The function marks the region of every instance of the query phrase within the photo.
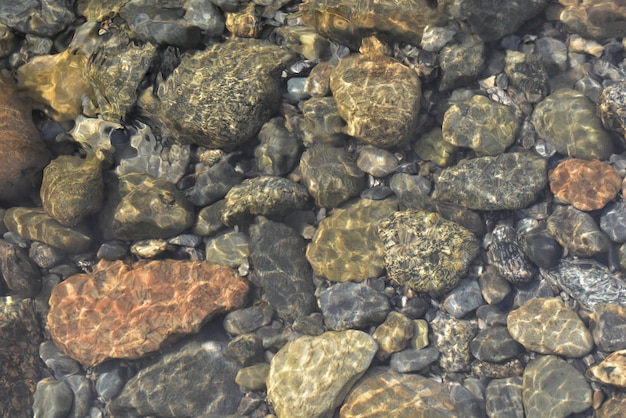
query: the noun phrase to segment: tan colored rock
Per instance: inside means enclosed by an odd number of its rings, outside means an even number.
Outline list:
[[[79,274],[72,276],[55,287],[50,298],[50,310],[48,316],[48,327],[53,340],[65,353],[85,365],[94,366],[108,359],[117,358],[135,359],[157,350],[178,336],[195,333],[213,316],[243,306],[249,285],[230,268],[199,262],[164,260],[152,261],[140,261],[132,265],[119,261],[100,260],[91,274]]]
[[[616,387],[626,388],[626,350],[619,350],[611,354],[599,363],[590,367],[587,372],[587,376],[592,379],[607,385],[618,386]]]
[[[372,336],[379,345],[379,350],[377,354],[378,358],[385,359],[394,353],[402,350],[408,346],[413,335],[414,331],[414,322],[404,315],[395,311],[391,311],[385,320],[376,330]]]

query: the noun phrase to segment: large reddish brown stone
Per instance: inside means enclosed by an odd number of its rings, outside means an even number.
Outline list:
[[[562,162],[549,172],[549,182],[552,193],[562,200],[583,211],[589,211],[601,209],[610,201],[615,198],[621,187],[622,179],[612,166],[599,160],[585,160],[573,158]]]
[[[121,261],[110,262],[102,259],[94,268],[93,273],[74,275],[55,287],[50,298],[50,310],[48,316],[48,327],[53,340],[64,352],[84,365],[94,366],[110,358],[136,359],[159,349],[179,336],[197,332],[212,316],[243,306],[249,285],[234,270],[227,267],[200,262],[165,260],[140,261],[130,266]]]

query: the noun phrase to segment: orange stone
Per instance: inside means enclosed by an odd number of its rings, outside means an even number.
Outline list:
[[[612,166],[599,160],[585,160],[573,158],[559,163],[549,174],[550,189],[555,196],[582,211],[589,211],[601,209],[610,201],[615,198],[621,187],[622,179]]]
[[[118,261],[101,260],[94,268],[91,274],[77,274],[68,278],[53,289],[48,317],[48,327],[54,343],[68,355],[87,366],[94,366],[112,358],[136,359],[161,348],[182,335],[195,333],[215,315],[235,309],[244,305],[249,286],[232,268],[194,261],[156,260],[144,260],[131,265]]]

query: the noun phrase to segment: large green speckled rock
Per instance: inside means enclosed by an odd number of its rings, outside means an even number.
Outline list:
[[[354,384],[367,370],[377,350],[377,345],[371,336],[361,331],[348,330],[346,331],[330,331],[316,337],[304,336],[288,343],[272,358],[267,383],[267,392],[278,417],[301,418],[330,418]]]
[[[535,128],[539,137],[544,139],[555,147],[558,152],[564,155],[585,159],[607,159],[613,152],[613,144],[610,136],[602,127],[600,119],[596,115],[595,105],[581,92],[571,89],[559,89],[537,104],[531,116],[531,121]]]

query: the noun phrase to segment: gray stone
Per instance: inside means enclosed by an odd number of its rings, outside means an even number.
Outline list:
[[[0,11],[0,22],[19,32],[30,33],[46,37],[52,37],[66,28],[73,21],[75,17],[70,7],[64,1],[58,0],[47,1],[35,0],[20,1],[14,0],[9,0],[1,4]]]
[[[73,392],[65,382],[56,380],[52,378],[44,378],[37,383],[37,387],[34,395],[33,414],[36,417],[66,418],[72,408],[73,400]]]
[[[439,359],[439,351],[433,347],[426,347],[428,348],[416,349],[406,349],[392,354],[390,358],[390,367],[396,371],[402,373],[418,372],[424,369]]]
[[[477,281],[473,280],[468,280],[464,281],[461,281],[458,286],[447,295],[443,302],[443,306],[446,311],[454,317],[458,319],[462,318],[479,307],[484,303],[481,293],[480,287]]]
[[[7,241],[0,239],[0,271],[8,289],[17,293],[22,297],[27,298],[36,296],[41,289],[41,274],[38,268],[28,256],[27,251]]]
[[[96,380],[94,388],[99,397],[108,401],[118,396],[124,388],[127,378],[127,374],[118,360],[112,360],[114,361],[109,361],[103,364],[98,367],[98,376]]]
[[[626,306],[621,306],[608,304],[606,305],[600,305],[597,311],[593,312],[590,316],[589,321],[589,326],[595,343],[600,350],[608,352],[626,349]]]
[[[547,224],[547,230],[561,245],[569,250],[575,255],[582,257],[590,257],[597,254],[607,252],[610,246],[610,242],[605,233],[601,231],[598,225],[592,216],[573,207],[573,206],[557,206],[548,219]]]
[[[433,346],[438,349],[441,354],[439,360],[440,365],[446,372],[457,372],[469,370],[471,359],[471,355],[469,345],[478,330],[477,320],[458,320],[441,311],[439,311],[431,323],[433,334]]]
[[[451,90],[469,84],[477,78],[485,63],[485,44],[478,36],[472,35],[464,35],[459,43],[443,47],[439,54],[439,60],[442,74],[439,86],[440,91]]]
[[[220,200],[208,206],[201,209],[198,214],[192,229],[192,233],[202,236],[210,236],[214,234],[225,226],[221,219],[221,214],[226,204],[226,200]]]
[[[344,330],[353,328],[360,329],[365,329],[370,326],[379,324],[383,322],[391,308],[389,300],[386,296],[365,283],[357,283],[347,282],[332,285],[327,289],[322,291],[319,296],[319,305],[324,317],[324,321],[329,328],[333,330]]]
[[[260,143],[254,150],[254,154],[258,168],[263,174],[281,176],[286,174],[292,170],[298,160],[301,145],[292,133],[287,130],[283,119],[279,118],[273,118],[262,126],[258,136]]]
[[[497,272],[493,266],[489,266],[485,270],[479,277],[479,283],[481,291],[481,295],[488,304],[496,304],[504,300],[511,291],[511,284]]]
[[[263,354],[264,350],[262,338],[254,334],[245,334],[237,336],[228,342],[224,355],[229,359],[244,367],[249,366],[256,363],[263,362]]]
[[[375,177],[384,177],[395,171],[398,166],[398,160],[392,153],[386,150],[370,146],[366,146],[360,150],[358,158],[356,163],[359,169]]]
[[[622,81],[605,87],[600,96],[598,106],[598,112],[604,127],[622,134],[626,136],[626,82]]]
[[[222,323],[224,328],[228,333],[236,335],[246,334],[252,332],[261,327],[270,324],[270,323],[275,312],[271,307],[257,304],[247,308],[235,310],[226,314]]]
[[[495,379],[489,382],[485,391],[486,407],[486,413],[489,418],[524,418],[524,408],[522,394],[522,377],[509,377],[511,378]]]
[[[243,179],[242,175],[235,171],[234,167],[226,160],[222,160],[211,166],[202,166],[195,174],[195,183],[193,187],[185,190],[185,195],[191,203],[197,206],[205,206],[216,202],[224,197],[232,187],[241,183]]]
[[[518,356],[523,352],[523,346],[513,339],[505,326],[495,326],[486,328],[478,332],[475,338],[470,342],[470,349],[474,357],[480,361],[495,362],[497,363],[506,361]]]
[[[31,260],[35,262],[39,267],[44,268],[48,268],[52,267],[62,261],[65,256],[64,252],[60,250],[41,242],[33,242],[29,249],[29,256]]]
[[[241,232],[230,231],[205,239],[205,260],[210,263],[224,265],[235,268],[247,261],[249,254],[249,240],[247,235]]]
[[[99,248],[96,255],[98,259],[114,260],[118,260],[124,258],[128,253],[128,245],[123,241],[116,240],[102,243]]]
[[[89,411],[93,399],[93,395],[91,381],[84,376],[80,375],[72,375],[65,378],[64,382],[69,386],[73,393],[73,403],[68,418],[84,418],[89,415]]]
[[[62,353],[60,349],[56,347],[50,339],[40,344],[39,351],[39,356],[48,368],[52,369],[57,380],[61,380],[65,377],[72,375],[77,374],[81,371],[81,366],[77,361]]]
[[[549,90],[548,81],[548,75],[540,56],[533,54],[526,54],[518,51],[506,50],[505,63],[505,73],[513,86],[519,89],[526,95],[526,99],[532,103],[538,102],[546,96]]]
[[[616,202],[618,203],[609,204],[600,218],[600,227],[605,234],[613,241],[618,243],[622,243],[626,242],[626,202]]]
[[[548,269],[556,266],[559,262],[563,253],[563,249],[559,243],[550,235],[544,226],[525,231],[521,234],[520,239],[524,252],[528,258],[540,268]]]

